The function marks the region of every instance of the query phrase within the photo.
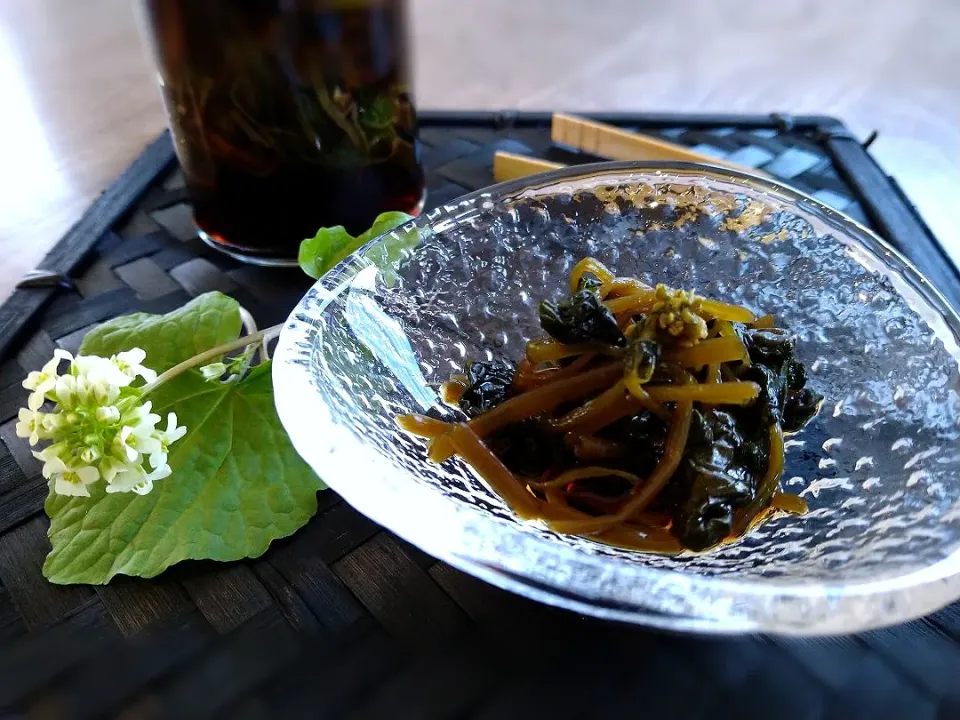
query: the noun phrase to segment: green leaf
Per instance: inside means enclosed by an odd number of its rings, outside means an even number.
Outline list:
[[[317,511],[316,491],[325,486],[295,452],[275,412],[269,362],[255,367],[240,383],[228,384],[206,383],[196,368],[186,372],[151,394],[156,413],[176,412],[180,423],[188,428],[187,436],[171,446],[169,461],[173,475],[156,483],[149,495],[106,494],[102,482],[92,487],[90,499],[49,494],[45,507],[51,522],[48,534],[53,546],[42,571],[51,582],[104,584],[117,574],[153,577],[175,563],[189,559],[234,560],[262,555],[272,540],[292,534]],[[81,353],[107,355],[136,346],[147,351],[146,364],[159,372],[202,351],[236,338],[241,326],[237,302],[218,293],[210,293],[165,316],[138,314],[112,320],[89,334],[81,346]]]
[[[403,212],[387,212],[379,215],[368,230],[356,237],[349,234],[342,225],[328,228],[321,228],[315,236],[302,242],[299,250],[298,261],[304,272],[317,280],[342,260],[372,239],[395,228],[413,218]],[[383,260],[399,259],[399,255],[395,253]]]
[[[299,248],[298,261],[301,268],[308,276],[318,279],[328,270],[336,264],[335,258],[349,254],[349,250],[344,253],[344,248],[349,248],[355,246],[356,238],[349,234],[343,226],[339,225],[333,227],[321,228],[313,238],[303,240]]]
[[[165,315],[138,313],[118,317],[99,326],[86,335],[78,353],[109,356],[132,347],[140,347],[147,352],[147,365],[159,373],[210,348],[236,339],[239,335],[242,325],[237,301],[218,292],[210,292],[194,299],[185,305]]]

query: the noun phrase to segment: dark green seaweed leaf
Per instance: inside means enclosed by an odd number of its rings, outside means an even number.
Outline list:
[[[603,303],[596,293],[588,289],[582,289],[567,299],[556,304],[546,300],[541,302],[539,312],[541,325],[545,332],[561,343],[570,344],[595,341],[620,347],[625,345],[626,341],[618,325],[615,317]]]
[[[661,348],[660,344],[651,340],[634,340],[629,343],[624,360],[626,373],[635,375],[640,383],[644,384],[650,381],[653,375],[660,358]]]
[[[505,364],[494,361],[487,362],[472,362],[467,366],[466,371],[468,386],[461,396],[458,406],[470,417],[474,417],[493,408],[504,401],[507,397],[513,380],[514,370]]]

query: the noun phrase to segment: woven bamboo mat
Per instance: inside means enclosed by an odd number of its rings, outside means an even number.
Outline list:
[[[0,367],[0,710],[40,717],[120,717],[591,718],[627,713],[634,717],[960,718],[960,604],[904,626],[840,639],[714,638],[669,635],[577,616],[512,596],[443,565],[370,522],[329,491],[320,494],[320,512],[300,533],[274,544],[262,558],[230,564],[187,562],[152,580],[120,579],[104,587],[55,587],[39,574],[48,546],[42,506],[47,488],[27,447],[14,433],[16,410],[25,400],[19,381],[60,347],[75,351],[86,331],[109,318],[132,311],[165,312],[204,292],[216,289],[234,296],[265,326],[282,321],[310,283],[299,271],[248,267],[207,248],[197,239],[168,137],[163,136],[114,184],[44,262],[43,271],[0,308],[0,334],[5,360]],[[828,118],[647,116],[604,118],[735,162],[761,168],[871,226],[904,251],[954,299],[960,286],[955,272],[904,197],[842,126]],[[548,115],[427,114],[422,132],[432,207],[490,183],[492,155],[497,148],[572,163],[593,159],[549,146]]]

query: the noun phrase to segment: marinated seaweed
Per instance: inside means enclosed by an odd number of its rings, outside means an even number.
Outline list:
[[[470,363],[458,380],[457,404],[470,420],[464,423],[426,423],[414,415],[399,418],[402,427],[429,438],[430,458],[441,462],[456,454],[479,469],[484,477],[523,517],[539,519],[557,531],[589,536],[603,542],[659,552],[703,551],[740,536],[775,511],[803,512],[803,501],[778,490],[784,459],[783,434],[799,431],[816,413],[823,398],[809,387],[806,370],[795,355],[795,339],[769,316],[758,318],[744,308],[660,285],[652,288],[632,278],[618,278],[594,259],[586,258],[572,272],[569,297],[558,303],[544,301],[540,306],[541,325],[548,338],[531,340],[525,358],[515,367],[495,362]]]

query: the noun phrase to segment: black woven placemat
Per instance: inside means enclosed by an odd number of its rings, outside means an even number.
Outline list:
[[[156,141],[49,255],[36,277],[0,308],[0,346],[6,359],[0,367],[0,709],[50,717],[169,717],[590,718],[627,713],[632,717],[960,718],[960,604],[898,628],[838,639],[716,638],[670,635],[576,616],[509,595],[437,562],[369,521],[329,491],[320,494],[320,513],[295,536],[276,543],[260,559],[229,564],[186,562],[151,581],[120,579],[104,587],[55,587],[39,571],[48,547],[42,505],[47,488],[25,443],[14,436],[15,415],[25,396],[18,382],[61,347],[74,351],[86,331],[107,318],[133,311],[165,312],[213,288],[233,295],[265,325],[282,321],[310,283],[300,272],[247,267],[209,249],[196,238],[167,135]],[[960,295],[957,273],[900,191],[841,124],[831,118],[647,116],[601,117],[746,165],[762,168],[869,225],[909,256],[956,303]],[[490,183],[493,152],[500,149],[577,163],[593,159],[551,147],[546,114],[426,114],[422,137],[432,207]]]

